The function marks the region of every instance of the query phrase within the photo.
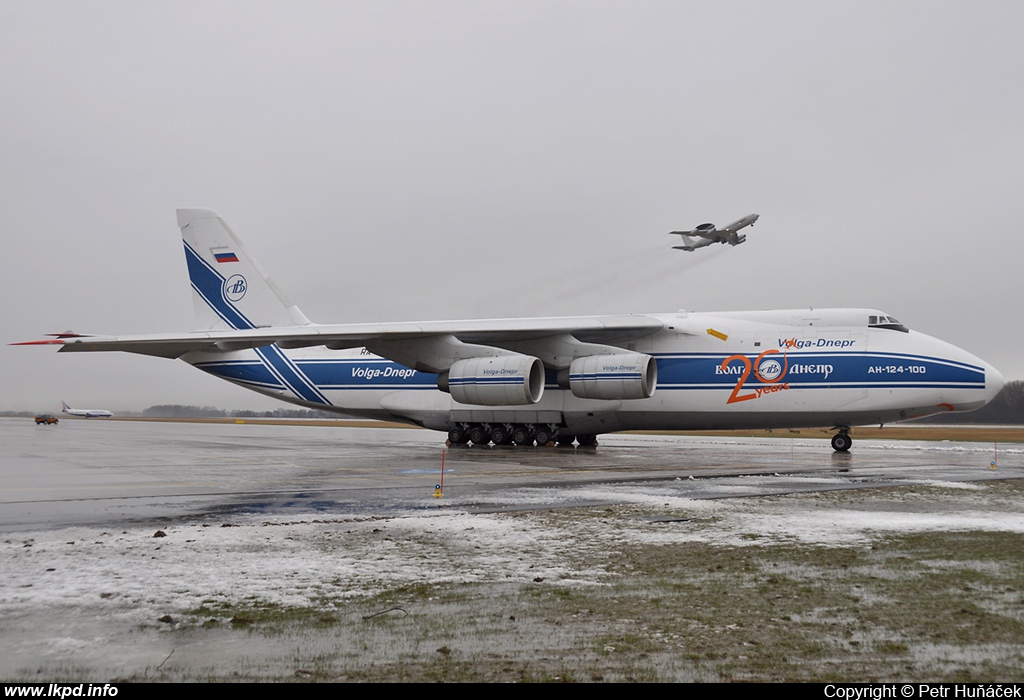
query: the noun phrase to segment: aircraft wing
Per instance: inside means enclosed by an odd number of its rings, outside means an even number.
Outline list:
[[[673,231],[668,234],[671,235],[679,235],[685,237],[698,237],[713,242],[721,240],[725,232],[717,229],[693,229],[695,230],[681,231]]]
[[[434,339],[453,338],[462,343],[484,346],[502,347],[554,337],[570,336],[578,342],[617,345],[652,334],[664,328],[664,322],[651,316],[625,315],[615,316],[381,323],[365,324],[310,325],[233,330],[216,330],[169,334],[110,336],[62,334],[58,338],[17,344],[58,344],[61,352],[87,352],[120,351],[169,358],[178,358],[190,352],[223,352],[276,345],[284,349],[319,346],[335,349],[369,347],[377,354],[388,356],[387,348],[397,343],[403,344],[401,363],[416,353],[417,344]]]
[[[578,358],[630,353],[629,342],[664,329],[665,322],[658,317],[638,315],[353,324],[312,324],[287,298],[225,222],[209,209],[179,209],[177,213],[199,326],[205,330],[183,333],[116,336],[83,335],[67,332],[27,344],[57,344],[62,352],[121,351],[168,358],[182,358],[192,353],[223,353],[253,349],[260,355],[280,359],[279,351],[321,346],[334,350],[360,348],[418,371],[444,373],[456,363],[472,358],[506,357],[539,359],[547,369],[566,369]]]

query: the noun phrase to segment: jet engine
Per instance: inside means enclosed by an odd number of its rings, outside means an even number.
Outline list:
[[[536,404],[543,396],[545,380],[544,365],[538,358],[516,354],[498,356],[469,358],[455,362],[446,373],[441,374],[438,379],[438,389],[449,392],[454,400],[460,403],[492,406]]]
[[[657,381],[657,366],[654,357],[645,354],[630,353],[626,354],[600,355],[578,358],[571,363],[569,370],[569,387],[574,395],[581,398],[600,399],[637,399],[648,398],[655,392]]]

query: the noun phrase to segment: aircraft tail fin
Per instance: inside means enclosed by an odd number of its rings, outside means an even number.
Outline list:
[[[226,223],[214,211],[205,209],[177,209],[177,221],[182,235],[195,308],[197,328],[201,330],[224,329],[247,329],[270,326],[308,325],[310,321],[289,299]]]
[[[66,402],[62,401],[62,412],[67,413],[71,410],[72,410],[68,404]]]

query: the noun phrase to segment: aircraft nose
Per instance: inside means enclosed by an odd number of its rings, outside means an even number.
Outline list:
[[[1005,381],[1003,375],[991,365],[984,363],[985,373],[985,391],[986,403],[992,401],[999,393],[1005,385]]]

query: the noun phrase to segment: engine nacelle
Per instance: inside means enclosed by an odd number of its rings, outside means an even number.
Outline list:
[[[445,374],[439,375],[438,384],[439,389],[449,392],[454,400],[460,403],[493,406],[534,404],[540,401],[544,393],[545,375],[543,364],[538,358],[524,355],[504,355],[493,357],[478,357],[456,361]]]
[[[625,354],[590,356],[578,358],[571,363],[569,371],[569,387],[574,395],[581,398],[598,399],[637,399],[648,398],[654,393],[657,383],[657,366],[654,357],[644,354],[629,353]]]

